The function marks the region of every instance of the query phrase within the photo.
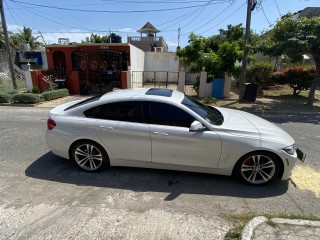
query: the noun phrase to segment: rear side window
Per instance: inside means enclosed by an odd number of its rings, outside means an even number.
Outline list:
[[[195,119],[189,114],[183,110],[175,106],[169,104],[157,102],[149,102],[151,118],[150,117],[149,121],[151,124],[164,125],[172,126],[185,127],[189,128],[191,124]]]
[[[142,104],[138,102],[130,101],[126,101],[128,102],[123,102],[111,103],[98,106],[85,111],[84,114],[86,117],[91,118],[110,120],[120,121],[133,122],[137,122],[141,123],[143,122],[142,111]]]

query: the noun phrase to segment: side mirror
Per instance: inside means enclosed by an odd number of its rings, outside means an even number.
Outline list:
[[[189,129],[190,132],[195,132],[200,131],[204,129],[204,126],[198,121],[194,121],[191,125]]]

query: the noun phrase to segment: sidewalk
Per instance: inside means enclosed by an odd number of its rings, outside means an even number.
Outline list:
[[[283,240],[316,240],[320,240],[320,221],[299,220],[278,218],[273,218],[269,220],[268,218],[261,216],[252,219],[244,228],[242,234],[242,240]]]

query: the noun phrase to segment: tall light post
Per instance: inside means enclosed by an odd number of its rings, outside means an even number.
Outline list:
[[[0,0],[0,8],[2,25],[4,38],[7,52],[8,57],[8,61],[9,69],[14,89],[18,89],[16,81],[14,72],[14,68],[11,55],[9,41],[7,28],[4,11],[3,4],[3,0]]]

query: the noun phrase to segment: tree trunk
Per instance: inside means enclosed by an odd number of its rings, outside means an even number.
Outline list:
[[[309,106],[313,106],[315,94],[316,87],[317,89],[318,82],[320,79],[320,61],[316,61],[319,60],[320,60],[320,59],[314,58],[315,59],[316,71],[314,79],[310,88],[310,89],[307,102],[306,105]]]

